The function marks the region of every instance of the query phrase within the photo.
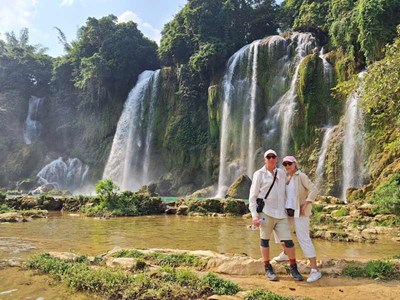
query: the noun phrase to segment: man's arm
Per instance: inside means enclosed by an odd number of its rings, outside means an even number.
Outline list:
[[[258,196],[260,188],[260,179],[259,172],[255,172],[253,176],[253,178],[249,194],[249,209],[251,213],[253,219],[256,218],[258,218],[257,208],[257,204],[256,200]]]

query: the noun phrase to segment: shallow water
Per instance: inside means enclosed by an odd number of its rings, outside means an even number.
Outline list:
[[[0,223],[0,259],[24,259],[36,252],[51,251],[70,251],[83,254],[96,255],[107,251],[116,246],[131,248],[167,248],[189,250],[210,250],[222,253],[244,253],[255,258],[260,258],[258,231],[250,231],[246,227],[251,221],[240,217],[219,218],[211,217],[192,217],[169,215],[165,215],[134,217],[124,217],[108,219],[97,219],[80,216],[74,216],[57,212],[51,212],[48,219],[38,219],[31,222],[21,223]],[[336,242],[314,239],[318,259],[340,258],[349,259],[380,259],[387,258],[399,253],[399,245],[388,237],[385,237],[372,244]],[[272,257],[280,251],[277,245],[271,245]],[[299,246],[296,252],[299,259],[303,258]]]
[[[21,261],[38,252],[51,251],[70,251],[80,254],[97,255],[110,250],[115,246],[137,248],[171,248],[187,250],[210,250],[222,253],[244,253],[255,258],[260,258],[258,231],[251,231],[246,228],[251,220],[238,217],[221,218],[207,217],[192,217],[169,215],[112,218],[108,220],[51,212],[48,219],[37,219],[33,221],[24,223],[0,223],[0,300],[17,299],[75,299],[79,300],[98,299],[102,297],[74,292],[70,289],[51,280],[49,276],[34,276],[32,271],[9,267],[1,268],[1,260]],[[314,239],[318,259],[340,258],[353,259],[378,259],[387,258],[399,253],[399,245],[386,237],[375,244],[332,242]],[[279,246],[272,244],[271,249],[272,256],[280,252]],[[298,258],[303,258],[299,248],[296,253]]]

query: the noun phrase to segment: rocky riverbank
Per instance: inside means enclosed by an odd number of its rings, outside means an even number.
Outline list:
[[[265,279],[262,261],[242,255],[224,255],[210,251],[191,251],[168,249],[122,249],[118,247],[106,253],[93,257],[88,257],[67,252],[50,252],[48,258],[64,261],[68,263],[79,262],[86,260],[92,263],[94,269],[112,270],[129,274],[134,274],[156,278],[162,272],[169,272],[173,269],[183,267],[189,269],[200,277],[210,272],[236,284],[240,287],[240,291],[231,295],[217,294],[207,296],[199,299],[232,300],[256,299],[249,296],[259,293],[271,292],[291,298],[296,297],[311,299],[354,299],[355,294],[364,299],[395,299],[400,291],[400,259],[394,258],[379,262],[382,266],[376,265],[375,270],[375,277],[363,278],[353,278],[348,276],[352,270],[379,263],[375,262],[336,260],[319,261],[318,265],[323,275],[320,280],[311,284],[304,282],[296,282],[288,275],[286,263],[271,262],[280,278],[280,282],[270,282]],[[305,260],[298,261],[299,271],[307,277],[309,269]],[[18,266],[13,260],[8,264],[3,261],[0,273],[6,268]],[[391,273],[382,271],[383,264],[391,267]],[[20,263],[19,267],[22,272],[25,268],[25,263]],[[51,270],[51,263],[47,261],[47,270]],[[164,269],[168,264],[172,269]],[[172,299],[185,299],[180,296]],[[37,268],[44,268],[37,263]],[[387,278],[381,277],[385,275],[392,276]],[[86,275],[82,273],[82,281]],[[92,291],[94,297],[96,293]]]

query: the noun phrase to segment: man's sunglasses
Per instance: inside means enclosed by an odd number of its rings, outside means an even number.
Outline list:
[[[289,166],[290,166],[294,163],[290,162],[283,162],[282,164],[284,167]]]
[[[265,158],[269,160],[270,159],[274,159],[278,156],[272,155],[267,155]]]

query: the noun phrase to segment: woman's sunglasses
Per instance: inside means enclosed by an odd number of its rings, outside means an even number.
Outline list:
[[[269,160],[270,159],[274,159],[277,157],[274,155],[267,155],[265,158]]]
[[[289,166],[290,166],[294,163],[290,162],[283,162],[282,164],[284,167]]]

